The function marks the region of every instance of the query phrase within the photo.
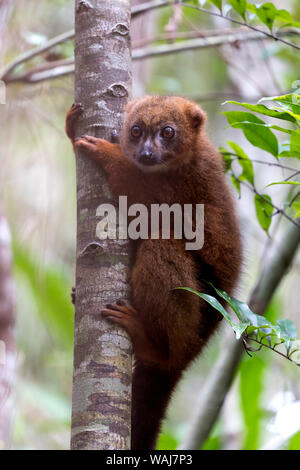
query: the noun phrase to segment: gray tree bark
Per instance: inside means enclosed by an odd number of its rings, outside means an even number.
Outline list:
[[[120,298],[128,298],[128,287],[129,245],[127,240],[99,240],[96,235],[96,228],[99,218],[95,214],[100,203],[115,203],[102,169],[79,152],[76,156],[77,166],[77,237],[75,330],[71,449],[130,449],[131,381],[131,343],[125,331],[103,320],[100,315],[101,308],[107,303],[113,302]],[[77,137],[85,133],[110,140],[112,131],[121,127],[124,107],[131,94],[130,8],[130,0],[76,0],[75,17],[75,102],[83,104],[84,112],[78,122]]]

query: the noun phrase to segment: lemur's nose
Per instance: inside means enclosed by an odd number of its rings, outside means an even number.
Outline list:
[[[148,149],[144,149],[139,153],[138,158],[138,160],[140,163],[148,165],[153,163],[153,154],[152,150]]]

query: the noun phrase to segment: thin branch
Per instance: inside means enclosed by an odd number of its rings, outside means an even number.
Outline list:
[[[5,81],[14,69],[19,65],[27,61],[32,59],[32,58],[45,52],[55,46],[70,40],[74,39],[75,31],[76,30],[72,29],[55,37],[47,41],[47,42],[20,55],[13,61],[2,71],[1,76],[1,80]],[[143,13],[162,6],[166,6],[170,3],[171,5],[178,2],[170,2],[163,0],[156,0],[141,5],[133,6],[131,10],[131,14],[132,18],[136,17]]]
[[[272,202],[270,201],[265,197],[257,191],[255,187],[240,179],[235,175],[233,173],[234,178],[241,184],[250,189],[253,193],[257,195],[269,205],[273,207],[274,208],[276,212],[274,215],[280,214],[283,216],[297,227],[299,227],[300,229],[300,223],[299,219],[294,220],[289,216],[286,213],[283,209],[281,209]]]
[[[256,163],[263,164],[269,166],[273,166],[277,167],[291,171],[295,172],[297,172],[289,177],[290,178],[294,176],[294,175],[299,173],[300,171],[299,171],[294,168],[284,165],[278,163],[263,161],[251,158],[251,161]],[[222,155],[229,155],[234,157],[238,160],[246,160],[247,162],[247,159],[240,156],[234,153],[229,152],[225,151],[227,152],[221,152]]]
[[[175,32],[171,31],[164,32],[150,37],[135,41],[132,44],[133,49],[135,49],[147,46],[156,42],[173,42],[176,40],[182,40],[198,38],[203,38],[217,36],[224,36],[236,33],[240,31],[246,31],[242,28],[236,29],[238,28],[211,29],[207,30],[200,30],[199,28],[189,31],[179,31]],[[290,34],[294,35],[295,33],[289,30]]]
[[[300,367],[300,363],[294,361],[287,355],[283,353],[276,349],[276,346],[277,346],[283,343],[278,343],[273,347],[256,339],[253,337],[246,335],[245,334],[245,338],[248,340],[254,341],[262,347],[266,347],[267,349],[271,350],[276,353],[288,360],[296,365]],[[300,348],[299,350],[294,350],[293,353],[296,352],[300,352]],[[251,351],[253,350],[251,349],[250,349]]]
[[[1,80],[5,81],[11,74],[14,69],[19,65],[30,60],[34,57],[41,54],[55,46],[59,44],[67,41],[74,38],[74,29],[55,37],[44,44],[28,51],[20,55],[13,61],[6,66],[1,75],[2,75]]]
[[[169,0],[154,0],[147,2],[140,5],[133,6],[131,10],[131,14],[132,18],[138,17],[140,15],[152,10],[162,7],[169,6],[173,6],[177,4],[181,4],[182,3],[178,0],[171,1]]]
[[[73,59],[68,59],[61,61],[56,66],[56,62],[43,64],[43,65],[18,75],[13,75],[12,73],[16,66],[27,61],[50,48],[64,39],[66,40],[71,38],[71,31],[55,38],[54,38],[45,45],[27,52],[8,65],[1,78],[6,84],[17,82],[35,83],[46,80],[73,73],[74,72]],[[263,39],[261,32],[251,32],[240,31],[223,35],[214,35],[187,40],[183,42],[157,46],[150,48],[133,50],[132,57],[133,60],[140,60],[152,57],[159,56],[191,50],[198,49],[221,46],[225,44],[232,44],[243,41],[254,41]],[[290,34],[296,34],[300,35],[300,31],[293,29],[283,31],[279,33],[283,35]],[[43,67],[43,73],[40,75],[41,67]],[[47,76],[47,70],[49,70],[49,74]]]
[[[285,181],[287,181],[296,176],[299,174],[300,174],[300,170],[296,170],[298,171],[294,171],[296,172],[294,173],[285,179]]]
[[[280,42],[284,43],[284,44],[289,46],[300,50],[300,46],[298,46],[295,44],[285,40],[281,38],[278,30],[277,35],[273,34],[264,30],[258,28],[245,22],[237,20],[214,11],[208,10],[204,8],[196,6],[197,5],[187,4],[181,1],[181,5],[188,8],[195,9],[202,12],[209,14],[213,16],[216,16],[231,22],[239,25],[244,26],[254,31],[259,32],[266,36],[267,37]]]
[[[259,30],[248,32],[243,32],[239,30],[239,31],[225,35],[205,37],[201,37],[194,39],[187,40],[183,42],[171,44],[166,44],[143,49],[135,49],[133,52],[133,60],[139,60],[151,57],[166,55],[190,50],[222,46],[226,44],[236,44],[237,42],[250,41],[255,41],[264,39],[265,32]],[[293,34],[300,35],[300,30],[293,29],[288,31],[289,34]],[[279,36],[284,36],[287,32],[281,31]]]
[[[2,80],[7,84],[18,82],[31,83],[36,83],[55,78],[57,78],[74,73],[74,59],[65,59],[46,63],[38,67],[33,68],[28,70],[22,74],[8,76],[5,78],[2,77]]]
[[[200,449],[209,435],[218,417],[224,401],[233,381],[235,373],[244,350],[242,337],[239,341],[234,341],[232,337],[232,331],[229,331],[225,338],[224,347],[219,358],[206,382],[199,399],[198,408],[194,411],[193,420],[184,440],[180,446],[180,449]],[[277,250],[273,252],[271,257],[267,257],[255,287],[250,296],[248,304],[253,311],[257,313],[263,314],[266,310],[279,284],[289,269],[298,249],[300,242],[300,229],[294,225],[288,225],[286,230],[282,237]]]
[[[300,195],[300,191],[298,192],[297,192],[293,198],[291,200],[289,204],[289,207],[293,206],[292,205]]]

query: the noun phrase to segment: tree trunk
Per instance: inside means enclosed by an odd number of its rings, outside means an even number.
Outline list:
[[[76,157],[77,167],[77,236],[75,333],[71,449],[130,449],[131,379],[131,343],[125,331],[103,320],[100,315],[101,307],[120,298],[128,298],[128,285],[129,245],[127,240],[99,240],[96,235],[96,227],[99,219],[96,215],[97,207],[103,203],[115,204],[103,172],[95,163],[78,152]],[[75,102],[83,104],[84,112],[78,122],[77,137],[85,133],[110,140],[112,131],[121,127],[124,107],[131,92],[130,9],[130,0],[76,0],[75,17]]]
[[[11,270],[11,258],[10,233],[8,225],[0,209],[0,449],[9,447],[11,432],[11,422],[14,404],[14,395],[12,392],[14,384],[16,363],[14,333],[14,302],[15,298],[14,287]]]

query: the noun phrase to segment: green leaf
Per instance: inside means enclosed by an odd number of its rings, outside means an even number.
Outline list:
[[[229,171],[231,168],[231,164],[233,160],[233,158],[230,152],[225,148],[221,146],[219,148],[219,152],[221,153],[224,165],[224,169],[225,173]]]
[[[290,185],[300,185],[300,182],[290,181],[284,181],[282,182],[274,182],[266,186],[267,187],[275,185],[281,185],[285,184]]]
[[[295,210],[294,219],[298,219],[296,218],[300,217],[300,201],[294,201],[292,205],[292,208]]]
[[[211,4],[212,2],[222,13],[222,0],[210,0]]]
[[[296,93],[292,93],[290,94],[282,95],[280,96],[264,97],[260,99],[258,103],[260,103],[264,101],[273,101],[279,103],[283,105],[284,109],[291,111],[296,115],[300,115],[300,96]]]
[[[280,330],[280,337],[285,340],[284,344],[287,350],[288,353],[290,349],[291,348],[292,342],[291,340],[295,340],[297,337],[297,332],[296,328],[294,324],[291,320],[287,319],[280,319],[282,320],[277,320],[277,324]]]
[[[245,0],[229,0],[229,2],[228,2],[239,15],[245,20],[245,16],[247,5],[247,1]]]
[[[254,198],[256,213],[257,218],[261,226],[266,232],[268,235],[268,231],[272,221],[272,216],[274,208],[266,201],[270,201],[271,204],[272,202],[271,198],[270,196],[265,194],[261,195],[256,194]]]
[[[186,287],[178,287],[175,289],[182,289],[190,292],[198,296],[204,300],[208,303],[215,309],[220,312],[225,319],[230,325],[235,332],[236,334],[236,338],[239,339],[241,335],[246,329],[249,325],[249,322],[243,323],[239,323],[239,324],[232,321],[230,316],[228,313],[216,298],[210,295],[198,292],[190,288]]]
[[[231,176],[231,180],[239,195],[241,194],[240,186],[240,182],[239,181],[233,173]]]
[[[291,136],[290,146],[290,150],[291,152],[296,154],[296,155],[300,154],[300,131],[292,131]]]
[[[247,139],[251,144],[268,152],[277,157],[278,151],[278,142],[276,136],[272,132],[266,125],[264,121],[258,118],[254,115],[250,113],[242,111],[226,111],[222,113],[226,116],[226,117],[230,125],[234,128],[240,128],[243,130],[244,134]]]
[[[251,161],[248,156],[240,146],[234,142],[230,141],[227,142],[233,150],[235,154],[239,157],[239,163],[242,168],[243,171],[239,178],[240,179],[249,181],[252,184],[254,184],[254,175],[253,166]]]
[[[296,121],[295,117],[285,111],[283,112],[278,111],[275,109],[271,109],[266,107],[265,105],[257,104],[256,105],[247,103],[241,103],[236,101],[230,100],[231,101],[227,101],[223,104],[233,104],[241,106],[252,111],[260,114],[265,115],[278,119],[284,120],[295,123]]]
[[[231,307],[236,314],[239,320],[242,321],[248,320],[248,319],[244,314],[243,309],[244,311],[244,306],[252,313],[248,306],[244,303],[234,298],[229,296],[226,292],[220,289],[215,287],[211,282],[206,283],[211,286],[219,296],[225,300]]]
[[[256,8],[256,11],[257,15],[264,24],[268,27],[271,32],[272,30],[273,24],[276,17],[277,11],[277,10],[273,3],[268,2],[263,4],[258,8]]]

